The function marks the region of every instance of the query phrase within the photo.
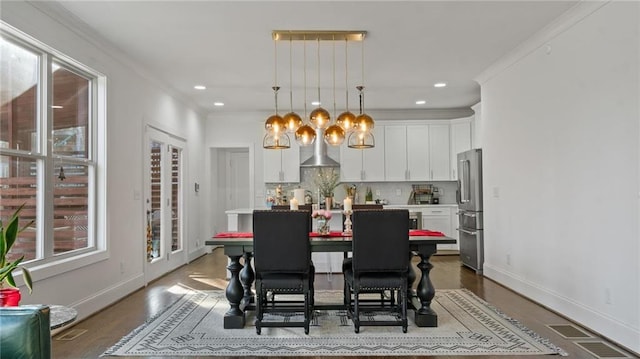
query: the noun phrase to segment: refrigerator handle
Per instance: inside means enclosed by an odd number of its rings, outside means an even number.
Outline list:
[[[457,230],[466,234],[475,236],[478,233],[474,231],[472,231],[474,232],[466,230],[461,228],[457,228]]]
[[[455,215],[461,215],[473,218],[477,217],[475,213],[471,213],[464,211],[459,211],[455,213],[457,214]]]
[[[460,194],[461,188],[461,183],[459,179],[457,182],[456,196],[456,200],[457,204],[462,204],[461,199],[461,192]]]

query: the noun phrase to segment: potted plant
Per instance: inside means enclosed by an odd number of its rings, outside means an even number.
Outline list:
[[[315,180],[315,184],[319,187],[320,193],[325,199],[325,209],[332,209],[333,190],[339,185],[340,174],[333,168],[319,168]]]
[[[16,241],[18,234],[35,222],[31,221],[21,228],[19,226],[19,212],[24,208],[24,204],[15,211],[6,224],[0,219],[0,306],[17,306],[21,296],[14,279],[13,274],[13,270],[22,269],[23,279],[31,294],[32,288],[32,280],[31,275],[28,269],[20,265],[25,255],[13,261],[8,257],[8,253]]]

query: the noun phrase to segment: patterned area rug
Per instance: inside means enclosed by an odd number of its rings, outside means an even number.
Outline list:
[[[103,356],[324,356],[483,355],[533,355],[554,354],[567,355],[564,351],[507,316],[467,290],[438,290],[432,307],[439,315],[437,328],[421,328],[412,323],[413,311],[407,312],[410,319],[408,333],[403,334],[401,327],[361,327],[359,334],[354,333],[353,325],[344,311],[316,311],[309,334],[305,336],[303,328],[262,328],[262,335],[257,335],[253,325],[254,317],[252,312],[247,313],[247,324],[245,329],[223,330],[223,316],[229,307],[223,291],[198,291],[186,289],[181,299],[119,341],[116,345],[106,351]],[[342,291],[316,291],[315,303],[339,303],[342,299]]]

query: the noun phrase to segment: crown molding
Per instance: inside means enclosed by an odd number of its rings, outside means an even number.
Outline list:
[[[114,44],[106,39],[95,30],[61,5],[52,1],[27,1],[28,4],[43,14],[67,29],[75,35],[91,44],[93,46],[105,56],[110,58],[135,72],[150,83],[166,92],[205,119],[208,111],[184,96],[173,88],[171,85],[161,81],[143,65],[133,59]]]
[[[586,1],[582,0],[539,31],[531,37],[526,40],[481,73],[474,79],[481,85],[482,85],[518,62],[541,47],[546,45],[548,42],[566,31],[610,2],[612,0],[602,1]]]

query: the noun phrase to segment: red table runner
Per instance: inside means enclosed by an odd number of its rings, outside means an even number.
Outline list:
[[[252,238],[254,233],[250,232],[220,232],[213,236],[213,238]],[[424,230],[410,230],[409,233],[410,236],[433,236],[442,237],[446,236],[441,232],[428,230],[422,229]],[[339,231],[332,231],[326,235],[322,235],[316,232],[311,232],[309,237],[342,237],[351,236],[351,234],[345,234]]]
[[[251,232],[220,232],[213,236],[213,238],[251,238],[253,237],[253,233]]]

